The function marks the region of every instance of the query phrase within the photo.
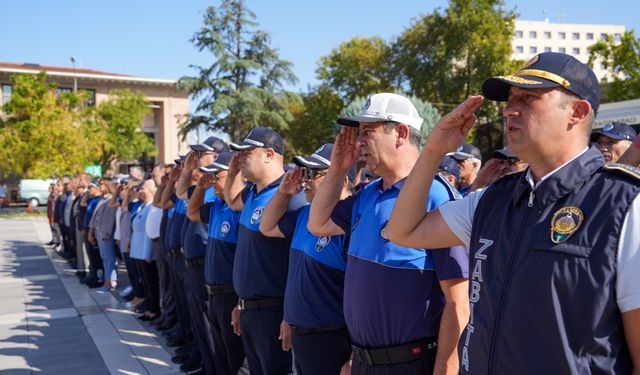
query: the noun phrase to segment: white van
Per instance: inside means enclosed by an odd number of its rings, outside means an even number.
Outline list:
[[[18,198],[21,201],[28,201],[31,205],[31,207],[35,207],[46,204],[49,194],[49,185],[57,181],[53,179],[44,180],[36,179],[23,179],[19,181]]]

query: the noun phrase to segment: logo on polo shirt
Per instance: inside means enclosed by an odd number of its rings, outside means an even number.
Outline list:
[[[584,219],[583,213],[579,208],[570,206],[568,207],[564,207],[558,210],[553,216],[551,223],[551,240],[557,244],[566,241],[574,233],[579,229]]]
[[[380,230],[380,236],[384,242],[389,242],[389,240],[385,232],[386,224],[387,226],[388,221],[386,221],[382,226]]]
[[[226,221],[222,223],[221,228],[221,235],[222,237],[226,237],[226,236],[230,230],[230,223],[227,221]]]
[[[257,207],[253,212],[250,220],[251,224],[256,224],[260,219],[262,215],[264,208],[262,207]]]
[[[325,237],[327,236],[323,237],[319,237],[316,243],[315,248],[316,252],[321,252],[330,242],[330,237]]]

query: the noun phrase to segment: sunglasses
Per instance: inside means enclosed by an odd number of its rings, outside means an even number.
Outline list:
[[[327,172],[322,170],[318,170],[306,168],[301,168],[303,180],[304,179],[311,181],[323,176],[324,176],[328,173]]]

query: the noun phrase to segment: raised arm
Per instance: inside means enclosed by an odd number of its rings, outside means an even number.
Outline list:
[[[340,199],[344,183],[345,177],[350,169],[355,165],[359,157],[360,149],[357,143],[357,129],[352,127],[347,127],[343,126],[335,141],[331,159],[331,165],[313,200],[311,207],[308,228],[310,232],[317,236],[328,236],[345,234],[343,229],[333,222],[331,215]]]
[[[475,112],[480,106],[483,100],[482,96],[471,96],[452,111],[440,119],[429,135],[424,149],[402,188],[385,231],[392,242],[402,246],[418,248],[442,248],[463,244],[449,228],[437,209],[430,212],[426,212],[427,203],[431,186],[439,164],[448,151],[454,150],[463,143],[466,137],[476,120]]]
[[[188,190],[192,185],[192,177],[194,169],[197,167],[197,161],[198,157],[196,152],[190,151],[183,163],[183,167],[179,178],[175,186],[175,192],[177,197],[184,200],[188,200]]]
[[[187,215],[190,220],[196,222],[201,222],[200,209],[205,203],[205,192],[207,188],[213,186],[213,176],[209,173],[204,173],[200,178],[192,195],[188,202],[187,207]]]
[[[244,179],[240,169],[243,161],[242,153],[235,153],[231,160],[224,189],[224,195],[227,205],[234,211],[242,211],[244,204],[241,197],[241,193],[244,188]]]
[[[181,173],[181,166],[176,166],[169,175],[169,179],[163,191],[160,204],[165,209],[169,209],[175,206],[173,202],[171,201],[171,197],[174,192],[176,183]]]
[[[154,196],[152,204],[154,207],[163,209],[164,208],[161,204],[162,194],[166,186],[168,181],[168,176],[164,174],[161,178],[160,183],[157,188],[155,193]]]
[[[259,229],[262,234],[268,237],[273,237],[284,238],[285,236],[277,225],[287,211],[288,205],[293,195],[299,193],[302,188],[302,174],[300,169],[297,168],[286,173],[282,182],[279,186],[278,191],[269,202],[263,213]]]

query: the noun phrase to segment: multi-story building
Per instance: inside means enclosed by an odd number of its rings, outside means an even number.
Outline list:
[[[599,40],[603,39],[608,35],[612,35],[618,41],[625,31],[625,25],[572,24],[566,23],[553,23],[548,20],[541,21],[515,20],[515,34],[512,41],[513,55],[514,59],[527,61],[536,54],[543,52],[562,52],[573,56],[582,62],[587,63],[589,58],[588,48]],[[604,69],[600,61],[595,61],[593,69],[599,79],[611,77],[611,73]]]
[[[110,91],[116,89],[127,89],[143,93],[150,104],[150,111],[141,124],[142,131],[154,140],[159,153],[154,159],[138,160],[135,164],[141,164],[146,167],[159,162],[172,163],[178,154],[186,152],[188,146],[179,140],[178,131],[179,124],[189,112],[189,102],[188,93],[177,89],[175,80],[136,77],[127,75],[102,72],[90,69],[48,66],[33,64],[26,64],[4,63],[0,62],[0,107],[11,99],[12,91],[10,76],[17,74],[35,74],[45,71],[49,81],[56,83],[59,91],[86,90],[90,94],[89,105],[95,105],[103,101],[108,100]],[[126,172],[127,163],[121,165],[120,172]]]

